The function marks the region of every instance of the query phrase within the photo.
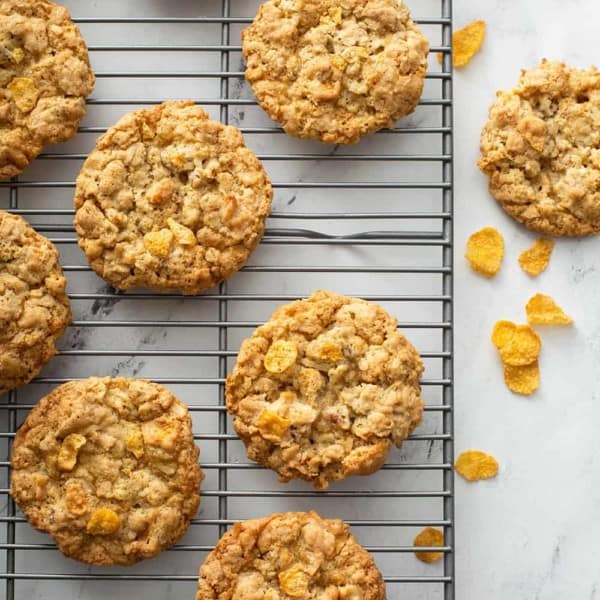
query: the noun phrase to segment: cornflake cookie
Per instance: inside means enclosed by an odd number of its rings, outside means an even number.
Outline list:
[[[342,599],[385,600],[386,596],[384,581],[371,556],[349,532],[349,527],[341,520],[326,520],[312,512],[276,514],[235,524],[221,539],[200,568],[196,600],[239,599],[270,599],[289,598],[335,600]]]
[[[46,145],[68,140],[76,134],[79,122],[85,113],[85,99],[93,90],[95,79],[90,67],[87,49],[79,30],[72,22],[67,9],[46,0],[0,0],[0,179],[8,179],[21,173]]]
[[[341,0],[268,0],[260,8],[252,25],[242,32],[243,50],[247,63],[246,77],[252,86],[259,103],[271,118],[281,123],[287,133],[303,138],[314,139],[333,144],[355,143],[364,135],[392,125],[399,119],[413,112],[421,96],[427,67],[428,41],[413,22],[408,9],[400,0]]]
[[[31,381],[57,352],[55,343],[71,322],[71,311],[66,289],[66,280],[58,261],[59,253],[49,240],[36,232],[23,218],[0,210],[0,394]]]
[[[522,73],[518,86],[513,91],[499,92],[481,136],[481,156],[478,165],[489,178],[490,191],[507,213],[531,229],[551,236],[581,236],[600,232],[600,138],[597,133],[600,116],[600,72],[594,68],[585,71],[572,68],[562,63],[542,61],[542,65]]]
[[[242,344],[235,368],[227,379],[226,394],[227,408],[234,417],[234,427],[246,446],[248,457],[278,472],[280,480],[302,479],[311,482],[318,489],[328,488],[328,483],[353,475],[369,475],[384,465],[391,444],[399,446],[421,422],[423,409],[419,383],[423,370],[423,364],[416,350],[397,329],[397,321],[377,305],[319,290],[308,298],[281,307]]]
[[[80,245],[96,273],[116,288],[144,287],[159,291],[175,290],[187,294],[197,294],[228,278],[241,268],[262,238],[272,199],[272,186],[260,162],[246,146],[239,130],[208,119],[207,113],[192,102],[167,102],[158,106],[129,113],[99,139],[78,177],[75,198],[75,223]]]
[[[145,380],[118,378],[94,378],[69,382],[57,388],[37,404],[16,434],[11,462],[12,468],[11,494],[33,527],[52,536],[63,554],[86,563],[98,565],[131,565],[143,559],[153,557],[172,545],[183,536],[199,506],[199,487],[203,475],[198,464],[199,451],[194,442],[187,407],[166,388]]]

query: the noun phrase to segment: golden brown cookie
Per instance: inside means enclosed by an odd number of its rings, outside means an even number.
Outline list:
[[[57,352],[55,343],[71,322],[71,311],[66,289],[66,281],[58,260],[59,252],[49,240],[36,232],[22,217],[0,210],[0,394],[31,381]]]
[[[186,406],[164,387],[142,379],[94,378],[69,382],[57,388],[37,404],[16,434],[11,462],[12,469],[11,494],[33,527],[52,536],[63,554],[86,563],[98,565],[129,565],[155,556],[178,541],[185,533],[199,506],[202,472],[198,464],[199,451],[193,440],[190,416]]]
[[[0,179],[8,179],[21,173],[46,145],[68,140],[76,134],[79,122],[85,113],[85,99],[93,90],[95,79],[90,67],[87,49],[79,30],[73,23],[66,8],[45,0],[0,0]]]
[[[196,600],[213,600],[229,598],[274,600],[284,598],[331,600],[385,600],[386,594],[384,581],[372,557],[349,532],[349,527],[341,520],[326,520],[312,512],[276,514],[235,524],[221,539],[201,567]]]
[[[246,77],[253,89],[262,108],[291,135],[331,143],[355,143],[364,135],[392,125],[399,119],[413,112],[421,96],[427,67],[428,41],[413,22],[408,9],[401,0],[345,0],[341,3],[330,0],[268,0],[260,8],[253,24],[242,32],[243,50],[247,63]]]
[[[543,61],[539,66],[522,72],[518,85],[514,90],[499,92],[481,136],[481,157],[478,163],[480,168],[489,178],[489,190],[505,211],[530,229],[552,236],[581,236],[600,232],[600,90],[600,73],[597,69],[581,70],[572,68],[562,63]]]
[[[95,272],[116,288],[144,287],[159,291],[178,290],[185,294],[197,294],[228,278],[241,268],[260,241],[271,206],[272,187],[260,161],[246,146],[239,130],[208,119],[206,112],[192,102],[171,102],[129,113],[97,141],[96,147],[85,162],[78,178],[75,196],[75,225],[81,246]]]
[[[227,409],[234,417],[234,427],[246,446],[248,457],[278,472],[281,480],[304,479],[319,489],[328,488],[328,483],[353,475],[368,475],[383,466],[392,443],[399,447],[422,420],[423,404],[420,394],[420,380],[423,364],[416,350],[397,329],[397,321],[376,304],[319,290],[308,298],[281,307],[242,344],[235,368],[227,379],[226,394]]]

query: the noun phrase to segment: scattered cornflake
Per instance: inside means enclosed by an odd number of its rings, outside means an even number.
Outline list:
[[[538,238],[530,248],[522,252],[519,257],[519,263],[524,272],[532,276],[536,276],[543,272],[548,266],[555,244],[553,240],[545,238]]]
[[[495,229],[491,227],[486,227],[479,231],[472,234],[467,241],[467,246],[465,257],[469,262],[473,270],[488,277],[493,277],[499,270],[504,254],[504,241],[502,235]]]
[[[506,345],[513,337],[517,327],[515,323],[507,320],[499,320],[494,326],[491,338],[493,344],[499,349]]]
[[[573,319],[566,314],[554,301],[550,296],[538,293],[529,300],[526,306],[527,319],[530,324],[549,325],[567,325],[573,323]]]
[[[530,395],[538,389],[540,381],[540,371],[538,361],[531,364],[522,366],[518,366],[504,365],[504,377],[507,387],[516,394],[526,395]]]
[[[468,450],[461,453],[455,463],[455,470],[468,481],[474,481],[491,478],[497,475],[499,465],[496,459],[490,455],[478,450]]]
[[[528,325],[517,325],[513,335],[504,346],[500,347],[500,355],[502,360],[505,365],[518,366],[528,365],[534,363],[538,359],[541,349],[541,341],[539,335]]]
[[[431,527],[426,527],[414,538],[413,545],[417,547],[443,547],[445,544],[444,534],[441,530]],[[424,563],[432,563],[438,561],[443,558],[444,554],[443,552],[423,552],[415,551],[415,556]]]
[[[461,67],[467,65],[473,57],[480,49],[484,41],[486,32],[486,23],[482,20],[477,20],[454,32],[452,41],[453,53],[453,67]],[[443,55],[438,52],[438,61],[441,65],[443,61]]]

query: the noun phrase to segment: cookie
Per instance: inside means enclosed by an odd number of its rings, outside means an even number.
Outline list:
[[[69,300],[66,291],[66,281],[58,260],[59,254],[55,246],[46,238],[36,232],[22,217],[0,210],[0,394],[31,381],[57,352],[55,342],[62,335],[72,318]]]
[[[248,457],[278,472],[281,481],[301,479],[311,482],[318,489],[328,488],[328,483],[354,475],[368,475],[383,466],[392,443],[398,447],[421,422],[423,410],[420,387],[423,364],[416,350],[397,329],[397,321],[376,304],[319,290],[308,298],[281,307],[242,344],[235,367],[227,379],[226,392],[227,409],[234,417],[234,427],[246,446]]]
[[[343,521],[322,519],[316,512],[290,512],[237,523],[224,535],[201,567],[196,600],[214,600],[227,598],[246,599],[267,599],[292,598],[334,600],[342,599],[385,600],[386,596],[384,581],[371,556],[349,532],[349,527]]]
[[[161,105],[127,114],[101,137],[86,161],[77,180],[75,199],[75,223],[80,245],[96,273],[116,288],[124,290],[134,287],[143,287],[165,292],[174,290],[187,294],[197,294],[228,278],[242,267],[262,237],[272,201],[272,186],[260,162],[246,146],[239,130],[208,119],[206,112],[192,102],[167,102]]]
[[[331,0],[269,0],[261,6],[253,24],[242,32],[243,52],[247,63],[246,78],[251,85],[259,103],[272,119],[279,122],[288,134],[332,144],[353,144],[367,134],[392,125],[399,119],[414,111],[422,94],[427,65],[429,43],[411,19],[409,9],[399,0],[344,0],[338,3]]]
[[[16,435],[11,461],[12,476],[10,493],[33,527],[52,536],[61,552],[68,557],[93,565],[129,565],[155,556],[178,541],[185,533],[199,506],[199,488],[203,475],[198,464],[199,451],[193,440],[190,416],[186,406],[164,387],[142,379],[95,378],[69,382],[55,389],[35,406]]]
[[[498,92],[481,136],[481,157],[478,163],[480,168],[489,178],[489,190],[507,213],[534,231],[553,236],[582,236],[600,232],[600,134],[598,127],[600,116],[600,72],[596,69],[581,70],[572,68],[560,62],[543,61],[539,66],[522,72],[518,85],[514,90]]]
[[[73,23],[66,8],[45,0],[0,0],[0,179],[8,179],[21,173],[46,145],[66,141],[75,135],[80,121],[85,113],[85,99],[93,90],[95,78],[90,66],[87,49],[79,30]]]

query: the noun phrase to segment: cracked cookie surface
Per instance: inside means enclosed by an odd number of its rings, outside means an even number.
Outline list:
[[[411,19],[409,9],[399,0],[344,0],[337,2],[330,0],[269,0],[261,5],[253,24],[242,32],[244,54],[247,64],[246,75],[262,108],[291,135],[331,143],[355,143],[364,135],[392,125],[399,119],[413,112],[421,97],[427,66],[429,43]]]
[[[96,273],[117,289],[143,287],[165,292],[173,290],[188,294],[197,294],[228,278],[241,268],[262,238],[272,199],[272,187],[260,161],[246,146],[239,130],[209,119],[205,111],[191,102],[167,102],[161,105],[127,114],[99,140],[85,163],[77,180],[75,199],[75,223],[80,245]]]
[[[530,229],[552,236],[582,236],[600,232],[600,84],[600,71],[594,68],[587,70],[574,69],[562,63],[543,61],[538,67],[522,71],[518,86],[513,90],[499,92],[481,136],[481,157],[477,165],[489,177],[489,190],[505,211]]]
[[[248,457],[278,472],[281,481],[305,479],[321,490],[330,482],[352,475],[368,475],[383,466],[392,443],[399,447],[422,420],[423,404],[420,394],[420,380],[423,364],[416,350],[397,329],[397,321],[376,304],[319,290],[308,298],[281,307],[242,344],[235,367],[227,379],[226,394],[227,409],[234,417],[234,427],[246,446]]]
[[[73,23],[66,8],[45,0],[0,0],[0,179],[8,179],[21,173],[46,145],[65,141],[76,135],[79,122],[85,113],[85,99],[93,90],[95,79],[90,67],[87,49],[79,30]]]
[[[276,514],[235,524],[220,540],[201,566],[196,600],[215,600],[225,598],[279,600],[298,598],[313,600],[385,600],[386,596],[384,581],[371,556],[349,532],[349,527],[343,521],[322,519],[316,512]]]
[[[57,352],[55,343],[71,322],[71,311],[66,289],[66,281],[58,260],[59,254],[55,246],[46,238],[35,231],[22,217],[0,210],[0,394],[31,381]]]
[[[33,527],[51,535],[64,555],[86,563],[100,565],[131,565],[143,559],[153,557],[172,545],[184,535],[199,506],[202,472],[198,464],[199,451],[193,440],[190,417],[186,406],[164,387],[142,379],[102,378],[93,377],[82,381],[72,381],[58,387],[36,405],[16,434],[11,461],[12,471],[11,494]]]

